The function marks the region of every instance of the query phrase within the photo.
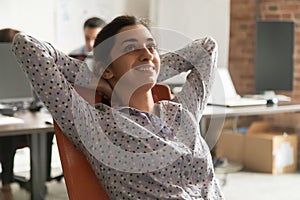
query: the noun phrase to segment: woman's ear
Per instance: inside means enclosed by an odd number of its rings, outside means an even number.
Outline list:
[[[103,78],[107,80],[109,80],[109,79],[113,78],[114,74],[113,76],[113,73],[109,68],[108,66],[104,71],[102,75]]]
[[[107,80],[112,78],[113,77],[113,73],[112,72],[109,68],[109,66],[107,67],[103,62],[99,61],[97,61],[94,66],[94,73],[99,76],[101,76],[103,78]]]

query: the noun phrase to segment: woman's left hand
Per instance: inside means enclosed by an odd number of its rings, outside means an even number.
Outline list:
[[[113,91],[111,86],[108,82],[108,81],[102,78],[100,78],[100,80],[98,82],[96,89],[97,93],[99,93],[103,98],[107,99],[111,99],[112,91]]]

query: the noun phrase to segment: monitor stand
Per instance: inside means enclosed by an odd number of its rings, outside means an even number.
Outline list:
[[[271,91],[264,91],[264,93],[256,95],[252,95],[253,98],[262,99],[264,99],[268,101],[268,100],[272,100],[276,101],[276,100],[280,102],[280,101],[284,101],[288,102],[291,101],[291,98],[285,95],[276,94],[275,91],[269,90]]]
[[[275,92],[276,91],[270,90],[268,91],[264,91],[264,92],[261,96],[263,97],[261,98],[268,99],[277,98],[277,96]]]
[[[285,95],[277,94],[273,91],[266,91],[263,93],[263,97],[266,99],[273,99],[275,98],[279,101],[289,101],[287,102],[291,101],[291,98]]]
[[[267,101],[268,103],[268,101],[273,102],[281,102],[279,101],[289,102],[291,101],[291,97],[285,96],[287,95],[276,94],[275,91],[273,91],[269,90],[271,91],[266,91],[261,94],[247,95],[244,96],[246,97],[258,99],[263,99]]]

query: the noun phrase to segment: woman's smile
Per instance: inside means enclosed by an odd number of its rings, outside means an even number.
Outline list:
[[[143,74],[156,75],[157,73],[156,68],[154,64],[142,64],[144,65],[140,65],[133,68],[134,70],[135,71],[136,71],[142,75]]]

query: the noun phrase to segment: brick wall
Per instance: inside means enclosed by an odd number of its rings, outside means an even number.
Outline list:
[[[254,22],[258,19],[265,20],[291,20],[295,22],[295,38],[294,61],[294,69],[295,73],[294,78],[294,88],[293,92],[285,92],[285,94],[294,98],[300,100],[300,0],[231,0],[230,33],[229,58],[229,70],[237,90],[241,94],[250,94],[255,92],[254,85],[254,72],[255,38],[256,27]]]
[[[291,20],[295,22],[295,37],[294,60],[294,80],[293,85],[294,87],[293,92],[284,92],[283,94],[290,96],[296,100],[300,100],[300,0],[231,0],[230,33],[229,58],[229,70],[238,93],[243,94],[248,94],[255,93],[254,82],[255,33],[256,29],[255,22],[258,19],[265,20]],[[300,114],[290,113],[288,114],[272,115],[263,117],[263,120],[268,120],[273,122],[273,123],[282,127],[290,127],[295,128],[295,131],[298,132],[298,142],[300,143]],[[300,144],[298,146],[298,164],[300,167]],[[249,120],[254,120],[250,118]]]
[[[256,11],[255,0],[231,0],[230,29],[229,61],[229,70],[234,84],[238,93],[241,94],[254,93],[254,76],[253,72],[254,56],[254,48],[255,26],[255,21]]]

